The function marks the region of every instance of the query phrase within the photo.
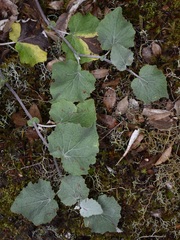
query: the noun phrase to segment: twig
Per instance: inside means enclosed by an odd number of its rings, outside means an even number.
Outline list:
[[[19,103],[28,117],[29,119],[33,119],[32,118],[31,114],[30,114],[21,100],[17,94],[11,86],[7,83],[5,83],[6,86],[11,92]],[[45,140],[43,136],[39,130],[37,125],[34,121],[33,123],[33,126],[35,129],[38,135],[42,141],[44,145],[48,148],[48,144],[46,140]],[[56,159],[54,157],[53,159],[54,163],[57,170],[59,176],[61,177],[62,175],[57,163]],[[1,74],[2,76],[2,73]]]

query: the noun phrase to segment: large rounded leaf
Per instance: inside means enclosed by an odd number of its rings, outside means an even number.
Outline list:
[[[78,202],[79,200],[87,198],[89,193],[89,189],[87,187],[83,178],[84,177],[78,176],[74,176],[70,175],[68,176],[64,176],[66,177],[62,178],[60,188],[58,192],[58,196],[61,200],[61,202],[65,204],[67,206],[71,206]]]
[[[88,173],[89,165],[95,163],[96,159],[96,155],[98,151],[98,136],[95,124],[89,128],[82,128],[79,124],[69,123],[64,124],[58,124],[55,129],[48,138],[49,144],[49,148],[50,154],[54,157],[61,158],[64,169],[69,173],[73,175],[82,175]]]
[[[55,194],[51,187],[50,182],[40,179],[38,182],[34,184],[30,182],[26,188],[24,188],[21,192],[16,198],[12,206],[11,207],[11,211],[15,213],[21,214],[36,225],[44,224],[50,222],[56,215],[56,211],[58,210],[58,206],[57,202],[53,199],[55,195]]]
[[[82,127],[89,127],[93,125],[95,123],[96,119],[96,115],[94,101],[93,99],[89,99],[76,105],[71,102],[64,99],[62,99],[52,104],[50,112],[50,115],[55,122],[58,123],[68,123],[66,122],[80,123]]]
[[[50,91],[53,97],[53,101],[57,101],[61,99],[66,99],[66,100],[74,102],[83,101],[90,96],[90,94],[95,88],[94,84],[96,80],[95,79],[93,75],[87,71],[81,69],[80,65],[77,62],[70,60],[66,62],[60,62],[53,64],[52,75],[53,79],[55,79],[55,82],[51,84]]]
[[[139,74],[139,77],[134,79],[131,84],[133,91],[137,98],[143,101],[147,104],[154,101],[158,100],[163,97],[168,97],[167,89],[167,85],[166,78],[162,72],[155,66],[147,65],[143,67],[142,67]]]
[[[100,42],[104,50],[109,50],[117,43],[127,48],[135,46],[134,45],[134,38],[135,32],[133,28],[132,24],[125,19],[122,14],[122,9],[123,8],[119,7],[113,11],[106,15],[104,19],[100,22],[97,29],[98,35],[98,39]]]
[[[101,215],[94,215],[90,217],[86,218],[84,218],[84,222],[86,227],[90,227],[92,231],[93,232],[102,234],[106,232],[116,232],[116,228],[118,224],[121,214],[120,215],[121,208],[113,197],[108,197],[105,195],[103,195],[98,198],[97,202],[101,205],[103,212]]]

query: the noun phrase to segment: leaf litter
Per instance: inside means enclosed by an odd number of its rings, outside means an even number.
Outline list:
[[[161,101],[157,101],[153,104],[150,104],[150,108],[158,110],[158,113],[153,113],[148,116],[143,115],[145,120],[140,121],[140,117],[142,117],[142,112],[144,108],[141,101],[133,99],[139,104],[139,108],[131,108],[130,100],[129,98],[128,110],[124,112],[124,116],[118,116],[114,117],[114,112],[116,110],[116,106],[114,106],[114,111],[113,110],[109,113],[103,115],[101,109],[99,110],[101,115],[102,119],[106,116],[115,123],[111,125],[111,129],[118,125],[118,123],[122,121],[122,125],[118,128],[117,132],[111,132],[111,134],[122,132],[121,136],[124,142],[129,140],[129,134],[132,134],[132,131],[139,125],[143,131],[143,139],[140,133],[126,156],[126,160],[130,160],[130,164],[134,165],[131,160],[132,156],[134,161],[139,158],[151,163],[149,168],[154,169],[154,164],[160,160],[160,164],[158,165],[158,169],[164,169],[164,175],[161,176],[168,180],[168,175],[172,181],[174,179],[172,174],[177,174],[175,170],[171,172],[170,166],[173,166],[171,161],[167,162],[168,160],[171,156],[176,158],[176,156],[179,152],[177,144],[172,145],[168,146],[169,141],[168,134],[172,134],[172,138],[174,138],[177,143],[177,122],[178,120],[174,118],[179,116],[179,102],[180,101],[176,100],[172,111],[168,108],[168,112],[164,112],[159,111],[165,109],[165,103],[163,99]],[[128,162],[123,170],[120,175],[118,175],[118,171],[116,171],[115,176],[119,180],[118,185],[122,186],[128,189],[128,185],[129,177],[136,181],[135,175],[139,174],[138,176],[138,180],[143,179],[147,180],[149,176],[142,173],[137,173],[137,171],[131,172]],[[129,92],[129,88],[127,91],[125,83],[121,92],[115,88],[119,88],[120,84],[120,80],[112,70],[111,72],[111,76],[109,76],[109,81],[105,81],[101,82],[102,88],[108,87],[112,87],[117,92],[117,102],[126,97]],[[123,194],[124,199],[120,196],[121,200],[129,201],[129,203],[123,205],[126,212],[124,215],[125,219],[128,218],[128,212],[133,212],[127,210],[131,206],[135,214],[137,207],[133,203],[133,199],[128,191],[128,198],[125,197],[126,195],[124,190]],[[177,98],[177,94],[175,94],[175,90],[177,90],[177,87],[175,87],[175,81],[171,76],[170,78],[172,91],[171,95],[172,101]],[[108,162],[111,168],[114,169],[114,164],[116,159],[119,159],[115,153],[108,153],[110,157]],[[150,43],[151,52],[154,51],[155,53],[154,55],[162,56],[163,52],[167,51],[167,49],[163,49],[163,51],[161,54],[159,49],[153,50],[152,45]],[[157,205],[163,208],[166,207],[162,204],[156,204],[149,200],[148,208],[152,208],[157,206]],[[144,189],[144,193],[148,189],[149,192],[151,188],[148,186],[152,183],[150,180],[146,190],[142,185],[142,182],[140,180],[141,188],[141,193]],[[135,154],[138,154],[139,149],[135,147],[139,145],[143,148],[143,149],[140,155],[133,155],[133,149],[135,148]],[[105,12],[105,10],[98,9],[100,8],[96,6],[93,8],[96,9],[96,14],[101,14]],[[160,184],[158,185],[154,178],[153,185],[157,184],[158,189],[159,193],[162,189]],[[172,234],[171,227],[173,228],[174,226],[169,226],[167,234]],[[129,174],[127,180],[125,177],[126,175],[122,173],[128,171],[132,174]],[[153,39],[154,35],[151,33],[155,30],[150,30],[149,34]],[[165,10],[172,14],[168,9],[171,9],[171,4],[167,4],[170,6]],[[160,177],[157,171],[156,167],[154,171],[157,177]],[[122,161],[122,166],[120,165],[118,166],[118,170],[122,168],[124,163]],[[163,138],[166,140],[166,145],[162,144]],[[98,171],[102,171],[102,164],[101,167],[97,167]],[[141,197],[144,201],[146,196],[142,194]],[[174,60],[172,55],[170,58],[174,65]],[[158,131],[161,129],[169,130],[164,132]],[[121,178],[125,182],[126,180],[126,184],[121,183]],[[109,9],[107,6],[107,11],[114,6],[112,4]],[[172,72],[173,71],[177,73],[176,70],[172,68]],[[178,221],[175,225],[178,229]],[[152,148],[153,142],[156,147]],[[119,192],[117,189],[116,193],[118,196]],[[166,151],[163,146],[167,146]],[[165,203],[169,201],[165,198]],[[170,123],[173,119],[174,124]],[[139,188],[138,183],[135,187]],[[167,163],[169,167],[165,168]],[[118,157],[122,154],[119,152]],[[149,155],[146,159],[147,152]],[[152,226],[152,222],[148,224]],[[127,227],[125,227],[125,231],[127,231]],[[93,9],[92,4],[88,4],[92,7]],[[123,91],[126,92],[123,96]],[[162,23],[159,21],[158,25]],[[104,67],[108,69],[107,65]],[[18,120],[20,123],[20,116]],[[155,47],[159,48],[156,44]],[[125,134],[122,133],[126,130]],[[175,130],[176,134],[173,134]],[[159,147],[161,144],[163,147]],[[139,201],[136,199],[136,203]],[[173,204],[172,205],[168,208],[171,208]],[[165,33],[165,34],[167,38],[167,34]],[[164,70],[166,67],[164,65]],[[172,114],[174,110],[174,115]],[[144,186],[146,184],[143,182]],[[129,222],[129,227],[131,224]],[[129,3],[130,5],[133,3]],[[153,177],[155,176],[153,173]],[[147,216],[145,212],[145,216]],[[146,218],[146,220],[150,218]],[[127,98],[133,97],[132,96]],[[99,177],[102,178],[102,176]],[[158,193],[157,196],[158,199]],[[140,226],[142,222],[139,225]]]

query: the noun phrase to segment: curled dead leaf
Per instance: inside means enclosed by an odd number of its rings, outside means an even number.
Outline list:
[[[117,114],[117,116],[125,114],[127,112],[129,103],[128,100],[128,96],[126,96],[126,97],[122,99],[122,100],[118,102],[115,113],[116,116]]]
[[[160,45],[153,41],[151,44],[151,47],[153,55],[156,57],[160,56],[162,52],[161,47]]]
[[[143,59],[146,63],[151,63],[152,61],[153,56],[152,51],[150,46],[146,46],[148,47],[143,47],[142,50],[141,54]]]
[[[172,143],[162,154],[160,158],[159,158],[155,164],[155,166],[159,165],[167,161],[171,155],[172,149]]]
[[[114,89],[110,88],[108,88],[105,93],[104,95],[103,102],[108,112],[111,112],[115,105],[116,101],[116,93]]]

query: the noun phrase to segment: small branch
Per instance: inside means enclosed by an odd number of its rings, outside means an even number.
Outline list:
[[[28,117],[30,119],[32,119],[32,117],[21,100],[17,94],[8,83],[5,84],[6,86],[11,92],[19,103],[23,109],[25,113]],[[38,134],[38,135],[42,141],[44,145],[48,148],[48,144],[47,142],[42,135],[38,128],[36,123],[34,121],[33,125],[35,129]]]
[[[31,114],[30,114],[21,100],[17,94],[13,89],[8,83],[5,83],[6,86],[11,92],[19,103],[22,108],[30,120],[31,118],[32,120],[32,118]],[[34,121],[33,125],[38,135],[42,141],[44,145],[48,148],[48,144],[46,140],[45,140],[43,136],[39,130],[37,125]],[[61,177],[62,175],[57,163],[56,159],[54,157],[53,159],[54,163],[59,176]],[[3,74],[0,71],[1,75]]]

